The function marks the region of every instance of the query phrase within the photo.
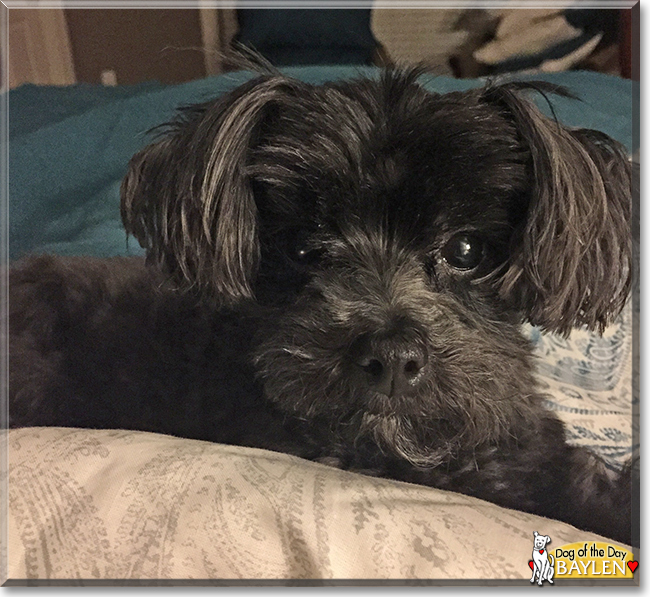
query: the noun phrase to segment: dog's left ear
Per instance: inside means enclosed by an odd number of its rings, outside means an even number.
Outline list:
[[[194,288],[223,304],[230,304],[253,295],[252,284],[259,258],[258,213],[246,168],[258,133],[270,109],[288,98],[300,83],[279,75],[268,75],[253,79],[217,101],[185,109],[167,128],[160,138],[133,157],[121,189],[121,213],[125,227],[147,251],[148,260],[158,263],[181,288]]]
[[[488,87],[482,91],[482,99],[497,107],[516,127],[523,148],[530,156],[532,186],[525,221],[513,240],[509,266],[502,280],[502,295],[513,302],[531,323],[544,329],[567,335],[573,327],[583,326],[600,332],[620,312],[630,291],[632,271],[631,205],[631,165],[624,147],[603,133],[585,129],[570,129],[543,115],[533,103],[522,95],[522,91],[531,90],[570,96],[566,91],[545,83],[508,83]]]

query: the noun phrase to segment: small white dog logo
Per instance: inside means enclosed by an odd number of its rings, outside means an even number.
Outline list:
[[[554,557],[548,553],[545,546],[552,541],[549,536],[541,535],[536,531],[534,533],[534,547],[532,555],[532,564],[533,574],[530,581],[532,584],[537,576],[537,583],[540,587],[545,579],[553,585],[552,578],[554,574]]]

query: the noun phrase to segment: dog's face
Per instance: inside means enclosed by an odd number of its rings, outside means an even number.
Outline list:
[[[219,101],[188,110],[165,137],[136,156],[123,186],[123,215],[126,226],[176,280],[200,290],[206,298],[227,306],[254,299],[264,312],[253,357],[268,398],[299,417],[319,417],[348,426],[356,436],[366,435],[416,464],[435,465],[459,446],[471,447],[507,434],[510,424],[535,407],[529,347],[517,328],[524,320],[564,334],[577,324],[600,328],[622,308],[630,286],[630,174],[625,154],[614,141],[592,131],[570,131],[543,117],[514,84],[446,95],[430,94],[415,83],[417,72],[388,72],[378,81],[365,80],[315,87],[279,76],[256,79]]]
[[[535,531],[534,534],[534,549],[539,550],[543,549],[551,540],[549,536],[541,535]]]

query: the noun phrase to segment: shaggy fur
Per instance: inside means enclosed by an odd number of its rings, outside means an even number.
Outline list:
[[[592,453],[566,444],[562,423],[544,408],[534,380],[531,347],[519,329],[524,320],[562,335],[578,325],[601,331],[620,311],[629,293],[631,272],[630,169],[623,147],[600,132],[568,129],[543,116],[524,95],[528,90],[567,94],[546,84],[510,83],[443,95],[428,92],[416,83],[419,71],[388,71],[379,78],[312,86],[277,74],[258,77],[219,100],[187,109],[132,161],[121,191],[124,227],[147,249],[148,260],[33,257],[16,264],[11,273],[10,425],[54,425],[137,429],[277,450],[355,470],[466,493],[510,507],[558,519],[630,543],[630,470],[616,478]]]

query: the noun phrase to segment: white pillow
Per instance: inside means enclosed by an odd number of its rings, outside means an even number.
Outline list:
[[[552,536],[552,546],[597,539],[596,535],[577,530],[566,524],[504,509],[484,501],[454,493],[354,474],[274,452],[222,445],[143,432],[54,428],[28,428],[9,431],[8,536],[8,578],[13,579],[515,579],[529,579],[533,531]]]

